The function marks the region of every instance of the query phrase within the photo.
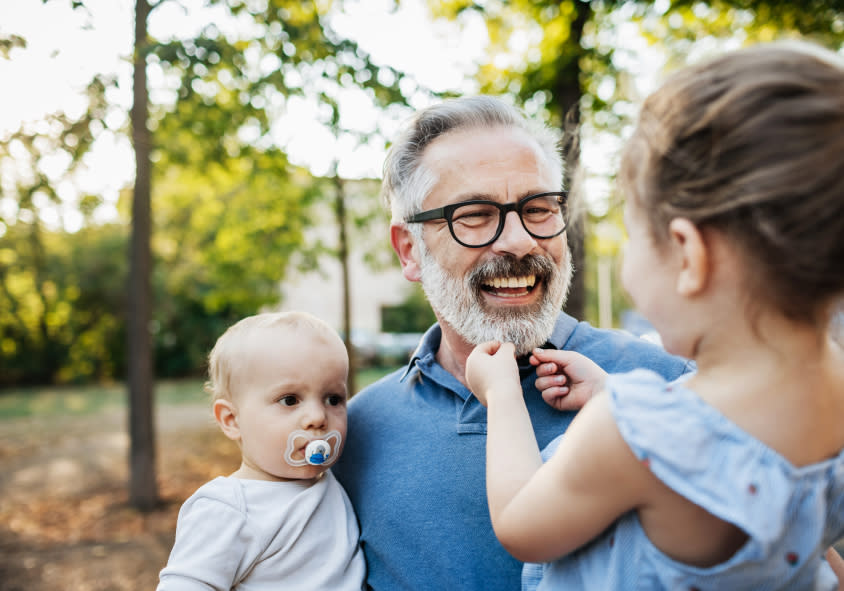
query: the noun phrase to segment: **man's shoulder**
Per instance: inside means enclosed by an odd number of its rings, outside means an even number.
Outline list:
[[[402,387],[402,380],[408,371],[408,367],[401,367],[363,388],[350,399],[349,406],[350,413],[356,407],[369,406],[375,404],[382,404],[387,400],[394,398],[397,390]]]
[[[638,368],[650,369],[668,379],[672,379],[693,368],[687,359],[668,353],[659,345],[618,329],[603,329],[594,327],[585,322],[579,322],[564,348],[586,355],[610,373],[626,372]]]

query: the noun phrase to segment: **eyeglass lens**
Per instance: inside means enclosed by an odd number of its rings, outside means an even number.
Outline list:
[[[450,222],[453,235],[459,242],[471,246],[485,245],[495,239],[505,220],[501,219],[507,213],[490,203],[470,203],[458,207],[453,210]],[[540,195],[522,201],[518,211],[524,228],[536,238],[549,238],[561,233],[565,226],[565,216],[564,207],[558,195]]]

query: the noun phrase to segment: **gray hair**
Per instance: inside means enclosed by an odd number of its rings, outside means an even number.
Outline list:
[[[557,178],[557,184],[562,188],[564,166],[560,149],[560,136],[556,131],[541,123],[528,118],[518,109],[496,97],[479,96],[450,99],[421,110],[408,120],[389,150],[383,168],[382,196],[392,213],[393,222],[401,222],[408,216],[421,210],[423,201],[438,180],[436,174],[422,165],[422,158],[425,148],[438,137],[456,130],[502,127],[510,127],[526,131],[534,140]],[[412,225],[412,230],[422,231]]]

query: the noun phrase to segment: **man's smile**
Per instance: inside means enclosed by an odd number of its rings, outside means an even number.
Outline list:
[[[536,283],[536,275],[523,275],[525,276],[496,277],[484,280],[482,284],[482,289],[486,292],[499,297],[519,297],[527,295],[531,292]]]

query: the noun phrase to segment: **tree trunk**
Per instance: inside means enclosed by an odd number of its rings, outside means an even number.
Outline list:
[[[352,397],[356,392],[357,361],[352,339],[351,312],[350,271],[346,213],[345,192],[343,181],[337,172],[337,168],[335,164],[333,178],[336,190],[335,199],[335,212],[338,228],[338,257],[341,265],[342,277],[343,333],[349,357],[349,371],[347,383],[348,395]]]
[[[582,94],[580,79],[581,73],[579,59],[570,59],[557,79],[557,87],[553,90],[561,110],[563,131],[566,135],[564,139],[563,156],[569,176],[578,174],[580,157],[579,140],[571,135],[580,124],[580,110],[579,106]],[[570,315],[579,320],[584,319],[585,313],[586,292],[585,288],[586,268],[585,246],[586,218],[585,214],[570,220],[567,236],[575,271],[564,310]],[[569,42],[572,46],[580,47],[584,25],[591,17],[591,5],[587,2],[574,2],[578,14],[571,23]],[[568,177],[570,188],[574,179]]]
[[[154,436],[152,342],[150,330],[151,314],[151,259],[150,242],[151,232],[150,133],[147,126],[148,98],[145,64],[147,43],[147,19],[150,9],[148,0],[136,0],[135,15],[134,73],[133,104],[131,111],[132,137],[136,160],[136,172],[132,210],[132,220],[128,305],[128,379],[129,401],[130,465],[129,498],[131,505],[142,511],[152,510],[158,503],[155,462],[155,440]]]

